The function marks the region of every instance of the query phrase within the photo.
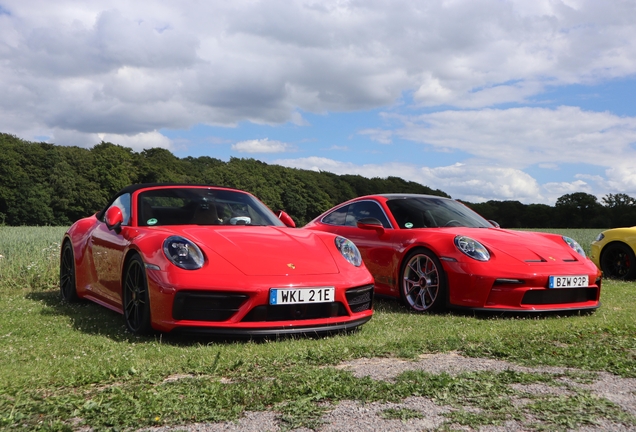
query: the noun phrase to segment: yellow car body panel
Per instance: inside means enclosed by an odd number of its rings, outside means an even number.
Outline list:
[[[617,279],[636,279],[636,226],[633,227],[616,228],[603,231],[591,245],[590,259],[603,271],[605,277]]]

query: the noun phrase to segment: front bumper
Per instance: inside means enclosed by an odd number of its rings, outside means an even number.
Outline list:
[[[502,268],[456,263],[445,263],[449,289],[449,307],[468,308],[475,310],[540,312],[597,309],[600,305],[601,280],[600,273],[590,260],[572,265],[543,265]],[[590,286],[578,288],[548,288],[549,275],[568,275],[571,274],[588,274]]]
[[[154,329],[165,332],[184,331],[191,333],[205,333],[215,335],[250,336],[294,334],[319,334],[351,329],[367,322],[373,316],[373,279],[366,271],[364,276],[353,279],[335,278],[333,274],[292,279],[288,277],[254,277],[214,279],[207,277],[176,277],[167,272],[148,270],[148,276],[151,310],[151,322]],[[304,288],[334,286],[336,295],[333,302],[284,305],[269,305],[269,290],[275,287]]]
[[[173,329],[172,333],[197,334],[225,337],[253,337],[276,336],[298,335],[309,336],[320,336],[340,332],[353,330],[369,321],[373,317],[371,315],[361,318],[344,322],[309,326],[294,326],[272,327],[256,328],[220,327],[204,327],[198,326],[194,327],[180,326]]]

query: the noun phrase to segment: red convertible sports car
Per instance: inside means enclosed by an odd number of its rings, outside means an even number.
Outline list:
[[[596,309],[600,306],[601,275],[599,271],[576,241],[567,237],[554,234],[505,230],[490,222],[457,201],[436,196],[400,194],[386,194],[360,197],[341,204],[318,217],[304,227],[313,231],[328,231],[347,238],[356,244],[368,268],[374,276],[376,294],[401,298],[405,304],[415,311],[427,311],[448,306],[478,310],[507,311],[550,311]]]
[[[340,236],[291,228],[295,225],[286,213],[280,211],[279,218],[251,194],[238,190],[212,186],[146,184],[129,186],[121,190],[104,209],[95,215],[77,221],[65,234],[61,248],[60,285],[62,298],[69,301],[85,298],[123,314],[127,328],[134,333],[181,330],[226,335],[275,335],[295,333],[314,334],[353,329],[372,318],[373,279],[363,263],[358,250],[352,242]]]

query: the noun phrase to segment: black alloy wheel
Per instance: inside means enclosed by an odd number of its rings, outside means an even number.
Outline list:
[[[150,307],[147,281],[145,267],[141,258],[137,254],[128,261],[124,274],[123,287],[123,294],[124,316],[127,329],[134,334],[141,335],[150,333],[152,329],[150,318]]]
[[[411,310],[418,312],[423,312],[444,309],[446,300],[446,276],[440,262],[434,254],[427,250],[421,249],[410,253],[404,262],[401,273],[400,280],[400,294],[403,301]]]
[[[604,276],[611,279],[627,280],[636,279],[636,258],[632,249],[628,246],[622,243],[612,243],[605,247],[601,255],[600,263]]]
[[[76,287],[75,266],[73,248],[71,242],[67,240],[63,245],[60,260],[60,293],[62,300],[71,303],[79,300]]]

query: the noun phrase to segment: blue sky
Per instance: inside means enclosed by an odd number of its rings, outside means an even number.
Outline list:
[[[424,1],[340,0],[199,2],[195,1],[90,1],[0,0],[0,130],[29,140],[90,147],[104,140],[134,148],[165,147],[180,157],[247,157],[285,166],[375,177],[397,176],[443,190],[455,198],[479,202],[493,199],[552,204],[565,193],[586,192],[601,198],[610,192],[636,196],[636,2],[617,0],[430,0]]]

